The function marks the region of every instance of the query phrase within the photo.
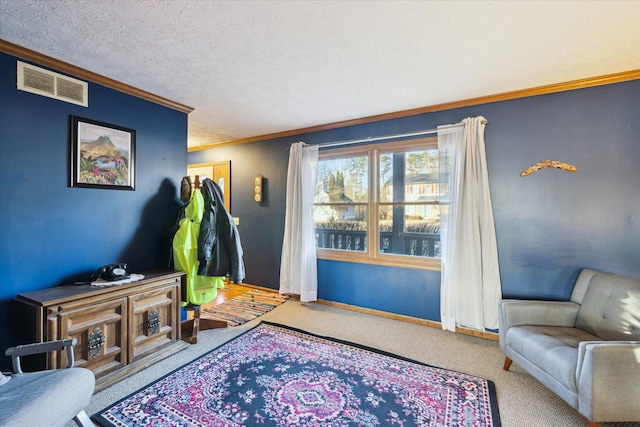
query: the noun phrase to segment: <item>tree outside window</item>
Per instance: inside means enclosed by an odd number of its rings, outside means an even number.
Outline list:
[[[319,258],[433,269],[439,268],[440,248],[440,197],[447,191],[446,184],[440,184],[439,158],[436,137],[398,142],[320,151],[317,172],[314,218],[316,231],[316,243]]]

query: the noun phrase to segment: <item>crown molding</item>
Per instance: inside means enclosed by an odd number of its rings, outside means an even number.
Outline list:
[[[217,143],[196,146],[187,148],[189,152],[204,150],[222,146],[254,142],[303,134],[392,119],[458,108],[529,97],[580,89],[640,79],[640,69],[589,78],[519,90],[493,95],[479,97],[458,101],[446,103],[389,113],[304,128],[262,135]]]
[[[496,102],[574,90],[640,79],[640,69],[588,78],[485,96],[388,113],[292,130],[202,145],[187,148],[189,152],[204,150],[223,146],[254,142],[315,132],[416,115]],[[187,114],[192,112],[194,108],[159,96],[45,55],[4,40],[0,39],[0,51],[34,63],[54,69],[58,71],[108,87]]]
[[[70,75],[74,77],[86,80],[157,104],[188,114],[194,110],[193,108],[126,84],[87,70],[56,59],[1,39],[0,40],[0,51],[14,56]]]

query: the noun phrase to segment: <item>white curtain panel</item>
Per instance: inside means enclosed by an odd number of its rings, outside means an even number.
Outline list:
[[[498,302],[501,298],[501,289],[495,228],[490,194],[485,150],[484,131],[487,121],[482,117],[466,118],[459,126],[442,126],[438,128],[438,142],[440,154],[441,182],[448,182],[449,191],[441,197],[441,251],[442,257],[441,280],[441,320],[443,329],[453,331],[457,325],[480,330],[498,328]]]
[[[315,188],[315,173],[318,156],[318,146],[309,146],[302,142],[291,144],[287,177],[285,224],[280,273],[280,294],[293,294],[300,295],[301,302],[308,302],[317,300],[317,267],[315,237],[315,230],[313,218],[313,207]]]

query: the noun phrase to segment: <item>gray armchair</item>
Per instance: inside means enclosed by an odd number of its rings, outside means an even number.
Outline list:
[[[640,280],[585,269],[581,271],[573,289],[570,301],[563,302],[555,301],[504,300],[499,303],[499,342],[501,350],[506,356],[504,369],[508,370],[513,361],[563,399],[587,418],[589,426],[598,426],[600,422],[615,422],[640,421]]]
[[[48,426],[63,426],[73,419],[79,427],[94,427],[84,409],[92,397],[95,385],[95,378],[93,372],[87,369],[74,367],[73,347],[76,343],[76,339],[63,340],[25,345],[9,348],[5,354],[12,357],[14,373],[8,377],[0,374],[0,427]],[[21,368],[20,357],[34,354],[66,350],[68,364],[67,368],[24,373]]]

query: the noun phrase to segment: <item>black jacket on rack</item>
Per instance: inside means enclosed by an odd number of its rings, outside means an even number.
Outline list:
[[[203,219],[202,219],[198,241],[198,258],[199,262],[198,275],[211,276],[229,276],[234,283],[241,283],[246,275],[243,260],[243,252],[238,231],[232,217],[225,207],[223,193],[219,186],[209,178],[205,178],[202,182],[201,191],[205,202]]]

